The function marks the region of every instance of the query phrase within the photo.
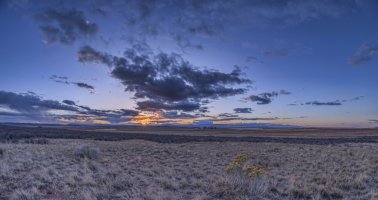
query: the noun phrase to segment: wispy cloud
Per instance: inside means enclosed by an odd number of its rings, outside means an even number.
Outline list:
[[[204,49],[203,44],[197,42],[199,38],[208,37],[217,37],[231,28],[235,29],[239,26],[232,26],[236,22],[256,29],[271,28],[281,29],[325,18],[336,18],[344,14],[363,9],[369,2],[351,0],[337,1],[339,0],[301,1],[296,0],[274,1],[248,0],[226,1],[228,0],[208,1],[189,0],[175,1],[135,0],[122,1],[118,0],[112,1],[105,0],[87,1],[71,1],[69,10],[60,0],[53,0],[41,3],[42,2],[34,0],[26,1],[6,1],[7,7],[30,7],[34,6],[39,9],[30,9],[44,12],[36,14],[38,25],[45,36],[46,42],[50,43],[59,42],[65,44],[71,44],[80,39],[95,36],[100,28],[98,23],[89,20],[89,14],[101,17],[98,21],[110,18],[116,27],[125,28],[130,31],[118,33],[118,38],[136,38],[140,40],[144,40],[158,36],[168,36],[176,41],[177,45],[183,48],[189,48]],[[270,55],[282,55],[282,53],[274,53]]]
[[[373,59],[374,56],[378,56],[378,44],[376,43],[366,43],[361,46],[360,46],[353,56],[350,58],[349,63],[352,65],[358,65],[363,64]]]
[[[221,117],[230,118],[230,117],[235,118],[233,117],[238,117],[238,115],[230,113],[222,113],[217,116]]]
[[[289,49],[284,48],[280,48],[282,49],[268,50],[264,51],[263,54],[268,57],[275,57],[273,58],[280,57],[284,57],[289,55]]]
[[[227,118],[218,118],[211,120],[214,121],[218,121],[216,122],[223,121],[270,121],[279,120],[279,118],[277,117],[269,117],[265,118],[261,117],[248,117],[250,118],[246,117],[229,117]]]
[[[303,103],[295,103],[287,104],[291,106],[296,106],[301,105],[301,106],[305,105],[322,106],[340,106],[347,102],[359,101],[360,100],[364,98],[364,96],[358,96],[350,99],[346,99],[330,101],[317,101],[319,100],[310,101]]]
[[[94,94],[96,92],[95,87],[89,84],[82,82],[73,82],[68,80],[68,77],[64,76],[61,76],[53,75],[49,77],[51,78],[50,79],[58,83],[61,83],[69,85],[71,84],[77,86],[77,87],[86,89],[92,94]]]
[[[49,9],[41,13],[37,14],[35,18],[36,18],[40,25],[41,32],[45,35],[45,42],[50,43],[59,42],[65,44],[71,44],[77,40],[86,37],[93,36],[97,33],[98,29],[97,24],[91,22],[85,17],[84,12],[74,9],[64,10],[66,9],[59,10],[53,9]]]
[[[79,87],[82,88],[86,89],[92,93],[92,94],[95,93],[95,89],[94,86],[90,85],[86,83],[80,82],[72,82],[70,83],[74,84]]]
[[[292,93],[290,92],[285,90],[281,90],[279,91],[267,92],[259,94],[260,95],[251,95],[247,97],[244,97],[242,100],[246,102],[249,101],[253,102],[257,102],[258,105],[264,105],[269,104],[271,103],[273,98],[276,97],[280,95],[289,95]]]
[[[235,108],[234,111],[236,113],[252,113],[253,109],[252,111],[252,108]]]
[[[183,112],[171,111],[169,112],[164,112],[163,114],[163,118],[170,119],[186,119],[197,118],[197,115],[195,115]]]
[[[310,102],[306,102],[305,105],[309,105],[322,106],[339,106],[343,104],[339,101],[323,102],[316,101],[312,101]]]

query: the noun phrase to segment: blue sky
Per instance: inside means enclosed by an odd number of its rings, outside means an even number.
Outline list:
[[[378,78],[378,25],[378,2],[350,0],[342,1],[300,1],[296,0],[276,1],[203,1],[188,0],[179,2],[175,1],[106,1],[96,0],[80,3],[73,1],[0,1],[0,24],[2,28],[0,40],[0,122],[77,123],[190,123],[202,120],[212,120],[216,123],[273,123],[312,126],[343,127],[378,127]],[[169,69],[165,72],[157,60],[163,55],[170,57]],[[135,59],[124,51],[132,52],[144,61],[137,65]],[[234,108],[251,108],[247,113],[235,113]],[[233,75],[234,66],[238,66],[239,74]],[[119,64],[120,59],[126,59],[128,64]]]

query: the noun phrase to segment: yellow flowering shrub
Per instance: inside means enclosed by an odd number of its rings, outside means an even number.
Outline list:
[[[249,166],[246,170],[249,177],[251,178],[257,175],[261,175],[265,174],[265,169],[261,167],[257,167],[251,166],[250,168]]]
[[[247,155],[245,154],[241,154],[237,155],[234,159],[228,166],[226,170],[226,173],[228,173],[232,171],[235,167],[243,168],[243,167],[248,159]]]
[[[236,170],[241,172],[247,174],[249,178],[252,178],[256,176],[264,175],[265,173],[265,169],[262,167],[258,167],[250,165],[251,166],[247,166],[248,156],[245,154],[238,154],[228,166],[226,169],[226,174],[230,174],[231,172]]]
[[[258,197],[263,197],[267,190],[268,184],[265,176],[264,175],[266,172],[264,168],[252,165],[249,158],[247,154],[238,154],[231,162],[227,167],[223,176],[218,186],[213,189],[222,199],[261,199]]]

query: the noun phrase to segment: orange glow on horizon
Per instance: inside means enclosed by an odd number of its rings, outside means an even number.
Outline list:
[[[180,119],[178,118],[164,118],[164,114],[161,112],[142,112],[137,116],[133,117],[131,121],[132,123],[144,125],[159,124],[189,124],[193,123],[193,118]]]
[[[144,112],[132,118],[132,122],[137,124],[146,125],[154,124],[158,123],[159,120],[162,119],[162,114],[158,112],[155,113],[151,112]]]

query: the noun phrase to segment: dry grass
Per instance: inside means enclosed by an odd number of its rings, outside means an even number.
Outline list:
[[[108,141],[78,140],[50,139],[47,144],[27,143],[0,143],[1,156],[0,161],[0,199],[186,199],[378,199],[378,144],[370,144],[307,145],[297,144],[251,143],[218,142],[204,143],[164,144],[139,140],[121,141],[112,142]],[[251,178],[241,170],[230,173],[225,173],[228,166],[239,153],[245,154],[248,160],[246,167],[252,166],[266,169],[264,174]],[[85,148],[102,150],[91,159],[87,156],[83,159],[77,159],[76,151],[80,148],[82,144],[87,144]]]

